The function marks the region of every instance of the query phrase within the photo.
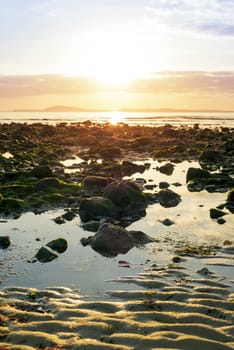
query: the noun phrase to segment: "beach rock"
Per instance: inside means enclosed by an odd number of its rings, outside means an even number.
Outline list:
[[[87,222],[82,224],[82,228],[87,231],[94,232],[96,232],[98,229],[100,225],[100,222],[99,221],[91,220]]]
[[[170,185],[168,182],[162,181],[160,182],[159,183],[159,188],[161,189],[165,189],[169,187]]]
[[[174,165],[171,163],[166,163],[166,164],[158,168],[159,171],[164,174],[168,175],[172,175],[172,174],[174,170]]]
[[[132,248],[135,246],[146,244],[154,240],[148,236],[140,231],[128,231],[120,226],[108,223],[104,223],[104,224],[100,226],[97,232],[93,237],[86,239],[84,243],[90,244],[90,246],[101,254],[108,257],[113,257],[119,254],[124,254],[128,252]]]
[[[158,220],[159,222],[166,226],[170,226],[176,223],[170,219],[167,218],[163,220]]]
[[[0,247],[1,249],[5,249],[8,248],[11,244],[10,237],[8,236],[0,236]]]
[[[227,201],[232,202],[234,202],[234,188],[233,188],[230,190],[229,191],[227,195]]]
[[[99,149],[99,154],[101,157],[101,158],[105,159],[109,159],[120,158],[121,156],[121,152],[120,148],[114,147],[107,147],[109,148],[104,148],[100,150]]]
[[[145,165],[139,165],[129,161],[124,161],[122,162],[123,176],[130,176],[135,173],[140,172],[138,173],[143,173],[145,171],[146,167]]]
[[[221,210],[216,208],[211,208],[210,211],[210,215],[211,219],[217,219],[227,214],[225,213]]]
[[[50,189],[56,188],[56,189],[61,187],[61,183],[59,179],[58,178],[50,177],[48,178],[44,178],[35,183],[35,189],[38,191],[44,191]]]
[[[0,214],[1,212],[4,213],[6,215],[11,215],[18,214],[23,212],[23,208],[25,203],[24,200],[12,198],[2,198],[4,199],[0,200]]]
[[[204,169],[190,167],[187,171],[186,178],[186,183],[187,183],[192,180],[198,179],[202,179],[211,177],[211,174],[206,170],[202,170]]]
[[[83,180],[83,184],[85,188],[91,189],[94,188],[103,188],[107,186],[113,179],[107,177],[101,176],[86,176]]]
[[[172,207],[176,206],[180,203],[181,199],[180,195],[176,193],[171,190],[167,189],[162,189],[164,190],[159,191],[156,196],[157,200],[159,201],[160,205],[167,208],[168,207]]]
[[[92,220],[99,220],[104,217],[115,217],[116,213],[116,208],[114,204],[110,199],[102,197],[90,197],[92,198],[87,198],[82,200],[79,208],[79,215],[82,221],[85,222]]]
[[[68,246],[67,241],[63,238],[59,238],[54,240],[53,240],[47,243],[46,246],[47,246],[58,253],[62,253],[66,251]]]
[[[223,159],[221,153],[215,150],[205,150],[200,154],[199,158],[199,162],[202,163],[215,164],[219,163],[218,164],[222,163]]]
[[[35,257],[36,257],[36,258],[39,262],[46,263],[51,261],[57,258],[59,256],[47,248],[45,247],[41,247],[37,253]]]
[[[130,181],[126,181],[126,182],[121,181],[119,182],[114,182],[110,184],[106,187],[104,192],[104,196],[109,199],[116,205],[121,207],[125,207],[133,203],[142,203],[146,206],[146,199],[143,193],[138,186],[134,183]]]
[[[53,176],[53,172],[52,169],[49,165],[39,165],[41,166],[36,166],[33,170],[32,168],[31,174],[35,177],[39,178],[39,179],[51,177]]]

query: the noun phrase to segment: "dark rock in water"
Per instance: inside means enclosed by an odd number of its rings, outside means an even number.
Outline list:
[[[181,199],[180,195],[168,189],[164,189],[158,192],[156,197],[160,204],[161,205],[164,207],[172,207],[176,206],[180,203]]]
[[[37,253],[35,257],[36,257],[37,260],[43,263],[46,263],[51,261],[57,258],[58,256],[58,255],[54,253],[47,248],[45,247],[41,247]]]
[[[0,247],[1,249],[5,249],[9,247],[11,243],[10,238],[9,236],[0,236]]]
[[[169,187],[170,185],[168,182],[162,181],[160,182],[159,183],[159,188],[161,189],[165,189]]]
[[[47,246],[58,253],[62,253],[66,251],[68,245],[66,240],[62,238],[58,238],[58,239],[53,240],[47,243],[46,246]]]
[[[234,140],[228,140],[224,145],[224,149],[228,152],[234,151]]]
[[[83,180],[84,187],[87,188],[91,188],[89,189],[96,188],[103,188],[107,186],[113,179],[107,177],[101,176],[86,176]]]
[[[120,148],[114,147],[107,147],[109,148],[104,148],[99,151],[100,156],[105,159],[112,159],[121,157],[121,152]]]
[[[166,226],[170,226],[174,224],[175,224],[175,222],[167,218],[163,220],[159,220],[159,222]]]
[[[58,178],[50,177],[48,178],[44,178],[35,183],[35,189],[38,191],[44,191],[52,188],[59,188],[61,187],[61,183],[59,179]]]
[[[213,219],[217,219],[225,215],[226,215],[226,213],[219,209],[215,208],[211,208],[210,211],[210,217]]]
[[[67,212],[62,215],[63,216],[61,217],[67,221],[72,221],[76,216],[75,212],[71,210],[68,210]]]
[[[153,239],[148,236],[140,231],[128,231],[120,226],[115,225],[106,223],[100,226],[96,234],[92,237],[80,240],[83,245],[90,245],[94,250],[105,256],[109,257],[113,257],[119,254],[124,254],[128,252],[128,251],[135,246],[142,245],[153,241]]]
[[[85,222],[92,220],[99,220],[104,217],[115,217],[117,211],[115,206],[111,200],[107,198],[101,197],[90,197],[92,198],[83,199],[81,202],[79,210],[79,214],[82,221]]]
[[[234,213],[234,201],[227,201],[225,204],[226,209],[227,209],[232,213]]]
[[[218,164],[222,163],[223,159],[221,153],[215,150],[205,150],[200,154],[199,158],[199,162],[202,163],[215,164],[219,163]]]
[[[4,213],[6,215],[11,215],[18,214],[22,213],[24,206],[25,203],[24,200],[12,198],[2,198],[4,199],[0,200],[0,212]]]
[[[123,175],[126,176],[130,176],[135,173],[137,172],[142,173],[145,171],[146,167],[145,165],[140,165],[133,163],[129,161],[123,161],[122,163]]]
[[[82,245],[82,246],[86,246],[90,244],[92,240],[92,237],[87,237],[89,238],[83,237],[82,237],[80,241]]]
[[[221,225],[225,223],[227,221],[225,220],[221,217],[222,218],[218,218],[217,221],[217,223]]]
[[[51,167],[48,165],[41,165],[39,166],[38,166],[33,169],[32,168],[31,174],[36,177],[40,179],[45,178],[51,177],[53,176],[53,172]]]
[[[119,182],[114,182],[109,185],[105,188],[104,195],[105,197],[109,199],[116,205],[121,207],[125,207],[132,203],[146,203],[146,199],[143,193],[138,186],[134,183],[130,181],[126,181],[126,182],[121,181]]]
[[[168,175],[172,175],[172,174],[174,170],[174,165],[171,163],[166,163],[166,164],[158,168],[159,171],[164,174]]]
[[[89,221],[83,224],[82,227],[84,230],[92,232],[96,232],[98,229],[100,225],[100,222],[98,221],[92,220],[90,221]]]
[[[191,180],[207,178],[211,177],[211,174],[207,171],[199,168],[195,168],[191,167],[187,170],[186,179],[187,184],[190,180]]]
[[[227,195],[227,201],[232,202],[234,202],[234,188],[233,188],[230,190],[229,191]]]

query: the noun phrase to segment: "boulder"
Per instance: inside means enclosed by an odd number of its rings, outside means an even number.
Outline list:
[[[10,238],[9,236],[0,236],[0,247],[1,249],[5,249],[9,247],[11,243]]]
[[[33,170],[32,168],[31,174],[35,177],[39,178],[39,179],[51,177],[53,176],[53,172],[51,167],[48,165],[38,165],[40,166],[36,166]]]
[[[90,246],[101,254],[108,257],[113,257],[119,254],[124,254],[128,252],[132,248],[135,246],[143,245],[153,241],[153,239],[144,233],[140,231],[128,231],[120,226],[107,223],[103,223],[99,228],[96,234],[92,237],[86,238],[81,240],[81,243],[84,245],[90,244]]]
[[[112,180],[112,179],[107,177],[101,176],[87,176],[83,179],[83,183],[84,187],[89,189],[96,188],[103,188],[107,186]]]
[[[199,168],[195,168],[191,167],[187,169],[186,180],[187,183],[191,180],[207,178],[211,177],[211,174],[207,171]]]
[[[35,189],[38,191],[44,191],[50,189],[56,188],[56,189],[61,187],[61,183],[59,179],[54,177],[50,177],[48,178],[44,178],[35,183]]]
[[[79,214],[82,221],[85,222],[92,220],[99,220],[104,217],[112,217],[116,215],[116,208],[114,204],[110,199],[102,197],[90,197],[92,198],[87,198],[82,200],[79,208]]]
[[[222,163],[223,159],[221,153],[215,150],[205,150],[200,154],[199,158],[199,162],[203,163],[212,164],[218,164]]]
[[[162,206],[167,208],[168,207],[172,207],[176,206],[180,203],[181,199],[181,197],[180,195],[176,193],[171,190],[167,189],[162,189],[164,190],[159,191],[156,197],[160,204]]]
[[[217,208],[211,208],[210,211],[210,217],[213,219],[217,219],[227,214],[221,210]]]
[[[130,176],[135,173],[137,172],[142,173],[145,171],[146,167],[145,165],[139,165],[129,161],[125,161],[125,159],[122,163],[123,175],[126,176]]]
[[[227,201],[232,202],[234,202],[234,188],[233,188],[230,190],[229,191],[227,195]]]
[[[46,263],[51,261],[58,257],[59,256],[47,248],[45,247],[41,247],[37,253],[35,257],[36,257],[37,260],[43,263]]]
[[[4,199],[0,200],[0,212],[2,212],[6,215],[9,215],[17,213],[22,213],[23,209],[25,203],[24,200],[12,198],[2,198]]]
[[[171,163],[166,163],[166,164],[158,168],[159,171],[164,174],[168,175],[172,175],[172,174],[174,170],[174,165]]]
[[[146,199],[143,193],[138,186],[134,183],[130,181],[121,181],[119,182],[114,182],[110,184],[105,188],[104,193],[104,197],[108,198],[109,199],[116,205],[122,207],[126,207],[131,204],[134,203],[143,203],[145,206],[146,200]]]
[[[63,238],[59,238],[54,240],[53,240],[47,243],[46,246],[47,246],[58,253],[62,253],[66,251],[67,249],[67,245],[68,247],[67,241]]]

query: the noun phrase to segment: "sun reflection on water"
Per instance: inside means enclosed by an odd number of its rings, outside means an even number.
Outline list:
[[[114,112],[109,112],[107,118],[108,121],[113,125],[118,125],[116,124],[121,123],[125,121],[125,114],[124,112],[112,111]]]

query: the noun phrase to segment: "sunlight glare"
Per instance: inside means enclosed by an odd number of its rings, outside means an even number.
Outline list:
[[[107,118],[109,122],[113,125],[117,125],[119,123],[124,122],[125,117],[123,112],[114,111],[112,112],[108,112]]]

